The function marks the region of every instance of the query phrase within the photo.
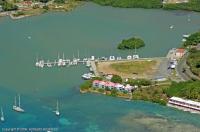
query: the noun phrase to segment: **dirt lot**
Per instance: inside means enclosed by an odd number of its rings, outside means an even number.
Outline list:
[[[123,78],[146,78],[151,79],[155,74],[158,69],[161,62],[161,60],[160,59],[156,59],[154,60],[141,60],[123,61],[117,61],[99,62],[97,64],[97,69],[99,73],[104,74],[114,74],[119,75]]]

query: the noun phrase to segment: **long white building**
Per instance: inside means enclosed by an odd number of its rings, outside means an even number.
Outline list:
[[[167,105],[171,107],[177,108],[182,110],[187,111],[194,113],[200,113],[200,102],[192,101],[193,100],[188,100],[177,97],[171,97],[169,100]]]

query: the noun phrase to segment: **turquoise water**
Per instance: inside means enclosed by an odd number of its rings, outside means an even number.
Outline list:
[[[123,52],[116,49],[117,44],[123,39],[133,36],[139,36],[143,38],[146,44],[145,48],[138,50],[139,55],[143,57],[154,56],[165,56],[169,48],[178,47],[181,45],[182,34],[185,34],[197,31],[200,27],[200,14],[191,12],[154,10],[134,9],[123,9],[108,7],[103,7],[90,3],[88,3],[68,13],[49,13],[34,17],[27,18],[14,21],[6,17],[0,19],[0,104],[4,109],[6,122],[0,124],[1,128],[15,127],[28,128],[58,128],[58,132],[65,132],[70,131],[79,132],[119,132],[124,131],[128,132],[136,131],[140,132],[145,131],[200,131],[200,115],[192,114],[170,108],[147,102],[139,101],[127,102],[122,99],[93,94],[79,94],[79,86],[82,82],[80,77],[82,73],[87,72],[86,66],[81,66],[66,68],[37,69],[34,66],[36,55],[39,55],[40,58],[53,60],[57,58],[57,54],[64,52],[67,57],[72,58],[73,54],[77,55],[78,49],[81,56],[88,56],[93,55],[97,56],[116,55],[126,56],[134,51]],[[20,92],[23,107],[27,112],[23,114],[12,112],[12,105],[14,100],[14,96]],[[60,102],[61,117],[56,117],[53,112],[57,98]],[[188,15],[190,15],[191,21],[187,21]],[[169,29],[170,25],[174,25],[174,29]],[[27,38],[31,35],[31,39]]]

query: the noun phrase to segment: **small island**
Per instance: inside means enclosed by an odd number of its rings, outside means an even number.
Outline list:
[[[117,48],[122,50],[131,49],[138,49],[145,46],[145,44],[143,40],[139,38],[133,37],[129,39],[126,39],[122,40],[122,41],[118,46]]]

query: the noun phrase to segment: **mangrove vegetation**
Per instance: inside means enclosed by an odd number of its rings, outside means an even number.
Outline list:
[[[146,9],[153,8],[158,8],[170,10],[182,10],[195,11],[200,12],[200,1],[198,0],[189,0],[189,2],[185,3],[167,3],[163,4],[162,1],[163,0],[81,0],[84,1],[91,1],[104,6],[109,6],[125,8],[148,8]]]

